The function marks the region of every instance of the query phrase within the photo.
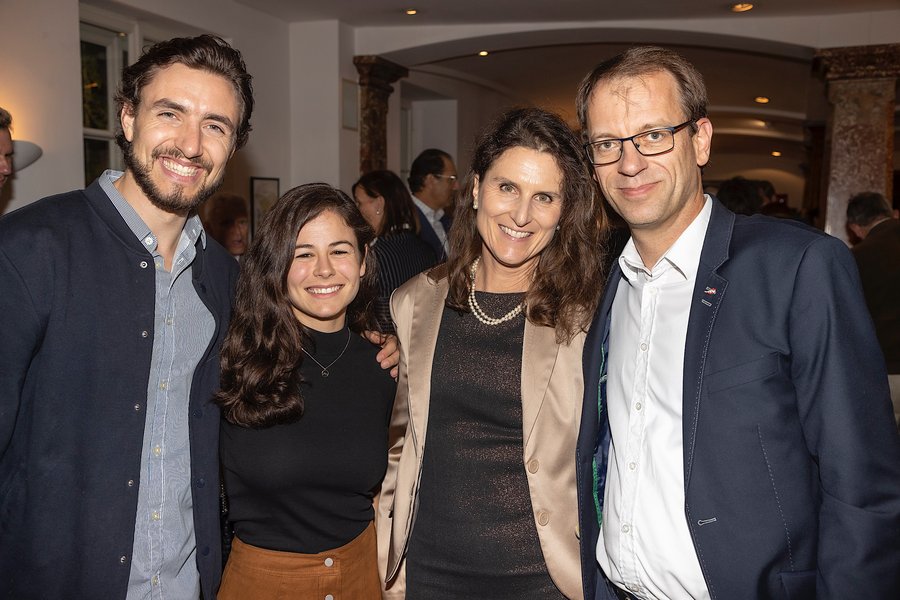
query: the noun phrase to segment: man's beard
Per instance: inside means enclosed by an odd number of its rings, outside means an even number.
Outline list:
[[[159,158],[165,156],[177,159],[185,159],[184,154],[176,148],[167,148],[154,150],[149,164],[142,164],[135,155],[132,143],[127,143],[123,152],[126,169],[131,172],[135,180],[142,191],[155,207],[165,211],[179,214],[192,211],[215,193],[222,183],[224,173],[215,181],[209,182],[199,189],[193,197],[185,197],[184,188],[176,185],[174,190],[166,196],[151,179],[152,164]],[[206,160],[201,159],[191,162],[208,173],[212,170],[212,165]]]

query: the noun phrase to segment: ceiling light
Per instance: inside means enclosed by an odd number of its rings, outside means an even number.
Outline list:
[[[782,154],[780,151],[772,151],[771,154],[771,156],[775,157],[779,157],[783,155]]]
[[[406,11],[405,9],[405,14],[409,16],[412,16],[417,14],[417,9],[407,9]]]
[[[489,52],[485,50],[481,50],[483,51],[478,52],[478,56],[483,57],[488,56],[489,54]]]
[[[754,102],[761,104],[766,104],[770,102],[770,98],[763,96],[758,96],[754,98]]]
[[[752,10],[755,6],[751,3],[745,3],[736,3],[731,6],[731,11],[736,13],[740,13],[745,12]]]

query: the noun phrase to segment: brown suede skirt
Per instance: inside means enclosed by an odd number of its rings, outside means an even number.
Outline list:
[[[246,544],[235,537],[217,597],[221,600],[381,600],[381,588],[377,570],[377,551],[374,524],[370,524],[360,535],[342,547],[316,554],[305,554],[268,550]]]

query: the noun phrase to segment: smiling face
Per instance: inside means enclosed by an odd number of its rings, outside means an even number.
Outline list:
[[[358,249],[356,236],[352,228],[336,212],[328,210],[307,222],[298,233],[294,255],[287,277],[287,292],[295,317],[304,325],[320,332],[335,332],[344,327],[347,308],[359,292],[360,280],[365,273],[365,254]]]
[[[518,146],[507,149],[489,167],[482,178],[475,177],[473,196],[477,206],[476,225],[482,240],[482,264],[487,278],[498,274],[505,279],[527,282],[540,254],[552,240],[561,216],[563,176],[554,157],[548,153]]]
[[[365,219],[376,233],[376,236],[380,234],[384,218],[385,199],[381,196],[371,196],[365,191],[361,185],[357,185],[353,192],[356,204]]]
[[[691,137],[689,126],[676,133],[674,149],[666,153],[647,157],[640,154],[630,140],[624,143],[622,157],[615,163],[594,167],[596,177],[606,198],[629,225],[636,242],[651,236],[663,245],[673,243],[700,211],[704,202],[700,168],[708,161],[712,128],[707,118],[697,120],[697,132]],[[676,81],[670,73],[661,71],[638,77],[623,77],[599,82],[591,95],[587,113],[587,131],[590,141],[612,138],[623,138],[656,128],[678,125],[686,119],[682,111]]]
[[[185,214],[208,198],[222,182],[225,165],[235,150],[235,129],[240,117],[240,102],[232,84],[224,77],[176,63],[160,69],[143,89],[139,107],[124,106],[121,116],[123,134],[130,143],[125,151],[126,173],[123,194],[130,201],[147,200],[159,209],[172,213]]]

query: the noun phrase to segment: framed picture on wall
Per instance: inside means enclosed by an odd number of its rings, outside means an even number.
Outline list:
[[[273,178],[251,177],[250,184],[251,224],[251,229],[254,236],[262,220],[278,199],[280,195],[279,187],[280,183],[279,178]]]

